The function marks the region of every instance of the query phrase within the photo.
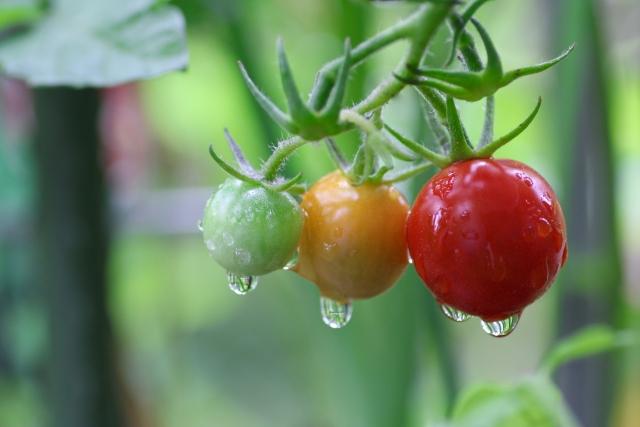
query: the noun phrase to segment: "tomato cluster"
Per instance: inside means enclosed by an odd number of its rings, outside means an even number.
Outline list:
[[[562,211],[553,190],[539,174],[524,164],[512,160],[475,159],[453,163],[442,170],[426,183],[410,212],[404,197],[393,186],[371,183],[356,186],[340,171],[333,172],[321,179],[304,194],[300,207],[291,195],[230,179],[225,182],[207,204],[202,225],[205,240],[213,258],[229,271],[235,291],[241,294],[253,288],[255,281],[252,277],[283,268],[297,248],[299,256],[293,270],[318,286],[322,296],[336,302],[332,313],[343,321],[333,321],[336,327],[349,320],[351,300],[373,297],[390,288],[402,274],[408,262],[407,247],[419,275],[450,318],[460,321],[472,315],[482,318],[484,328],[494,335],[504,335],[513,329],[522,310],[548,289],[567,257],[566,231]]]
[[[202,226],[205,242],[213,258],[228,271],[228,282],[234,293],[245,294],[256,286],[257,277],[279,269],[292,270],[318,287],[321,297],[320,307],[325,324],[336,329],[348,323],[352,310],[351,301],[375,297],[394,285],[412,258],[419,276],[440,304],[444,315],[458,322],[476,315],[485,331],[494,336],[506,336],[515,329],[523,309],[544,294],[568,257],[564,216],[552,188],[536,171],[516,161],[494,159],[494,152],[524,131],[532,122],[541,107],[541,98],[529,116],[509,133],[493,139],[494,93],[517,79],[542,72],[566,58],[572,47],[550,61],[506,71],[490,35],[473,16],[484,1],[476,0],[461,10],[456,2],[436,2],[416,8],[413,15],[351,49],[350,40],[345,40],[343,56],[330,61],[319,71],[306,101],[299,92],[281,40],[277,43],[278,66],[287,109],[283,109],[260,90],[241,64],[241,73],[257,103],[292,137],[279,143],[258,171],[252,167],[227,131],[227,139],[239,168],[226,163],[210,148],[211,157],[231,176],[206,205]],[[351,107],[345,107],[346,88],[352,68],[385,45],[403,38],[410,48],[391,76],[379,84],[368,96]],[[407,86],[415,86],[423,104],[427,124],[436,147],[414,141],[385,123],[382,116],[385,105]],[[307,190],[300,183],[301,173],[288,180],[278,175],[287,157],[305,144],[324,140],[338,170],[323,177]],[[446,21],[452,32],[450,57],[443,68],[432,68],[423,63],[431,38]],[[478,143],[471,142],[459,114],[456,100],[468,102],[485,101],[485,123]],[[425,184],[411,209],[393,183],[414,177],[434,166],[442,169]],[[355,128],[360,132],[361,143],[352,161],[345,158],[332,138]],[[486,52],[483,61],[467,28],[472,24]],[[462,69],[448,67],[458,57]],[[393,171],[401,161],[405,168]]]

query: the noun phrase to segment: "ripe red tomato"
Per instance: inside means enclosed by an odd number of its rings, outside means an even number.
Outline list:
[[[368,183],[354,187],[341,172],[336,171],[322,178],[305,193],[301,204],[305,217],[299,248],[299,259],[294,271],[318,285],[322,295],[337,301],[346,302],[351,299],[359,299],[372,297],[385,291],[395,283],[404,270],[408,262],[405,229],[409,207],[401,193],[391,186]]]
[[[474,159],[454,163],[436,174],[421,191],[410,214],[407,225],[407,242],[417,272],[440,303],[479,317],[488,322],[505,319],[520,312],[548,289],[567,257],[565,222],[561,208],[551,187],[537,172],[525,165],[514,160]]]

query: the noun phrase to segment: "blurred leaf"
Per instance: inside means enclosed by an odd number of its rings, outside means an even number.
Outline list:
[[[114,0],[107,2],[89,2],[82,0],[57,0],[51,5],[49,14],[30,29],[4,40],[0,45],[0,66],[6,74],[23,79],[33,85],[107,86],[158,75],[173,70],[185,68],[188,61],[186,45],[184,20],[180,11],[176,8],[155,0]]]
[[[575,334],[560,342],[547,356],[542,364],[541,368],[542,372],[550,374],[554,372],[558,367],[573,360],[586,357],[632,344],[635,340],[633,335],[629,332],[616,332],[609,327],[602,325],[595,325],[583,329]]]
[[[480,384],[467,390],[461,397],[454,410],[451,426],[460,427],[566,427],[577,426],[558,389],[547,377],[539,375],[529,378],[512,385]]]
[[[41,16],[43,8],[42,2],[38,0],[4,0],[0,5],[0,31],[12,26],[32,22],[36,20]]]

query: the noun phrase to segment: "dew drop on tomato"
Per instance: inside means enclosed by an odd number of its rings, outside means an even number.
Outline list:
[[[320,308],[322,319],[325,325],[333,329],[339,329],[344,327],[350,322],[352,315],[352,306],[351,302],[341,302],[325,297],[320,297]]]
[[[455,308],[451,306],[445,304],[441,304],[441,309],[445,316],[450,319],[456,322],[462,322],[467,320],[471,317],[469,314]]]
[[[487,321],[481,320],[481,325],[483,330],[488,334],[494,337],[504,337],[512,333],[516,328],[520,318],[520,314],[515,314],[504,319],[493,321]]]
[[[229,272],[227,274],[227,279],[230,290],[236,294],[241,296],[245,295],[256,288],[258,284],[258,276],[242,275]]]

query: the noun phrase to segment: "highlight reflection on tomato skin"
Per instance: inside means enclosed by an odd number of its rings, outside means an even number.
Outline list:
[[[455,163],[439,172],[425,185],[417,198],[407,223],[407,242],[417,272],[438,301],[489,321],[503,319],[520,312],[548,289],[567,257],[565,221],[555,193],[542,176],[528,166],[513,160],[475,159]]]
[[[353,186],[341,172],[337,171],[327,175],[313,185],[303,197],[301,206],[305,214],[305,221],[299,247],[299,256],[295,271],[318,286],[322,295],[338,301],[369,298],[382,293],[393,285],[403,272],[408,262],[405,229],[409,207],[403,196],[392,186],[368,184]]]

